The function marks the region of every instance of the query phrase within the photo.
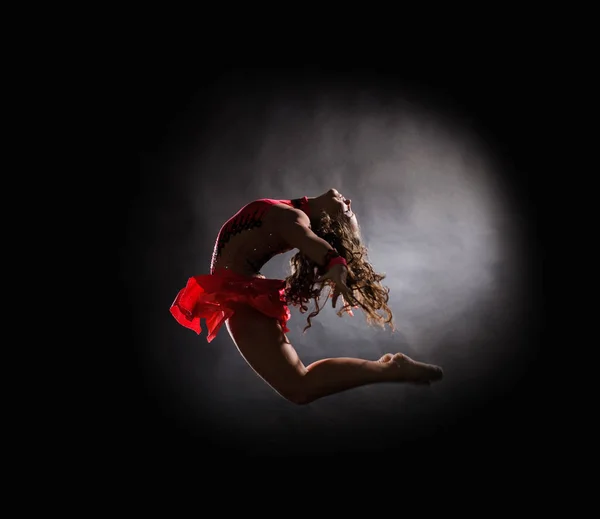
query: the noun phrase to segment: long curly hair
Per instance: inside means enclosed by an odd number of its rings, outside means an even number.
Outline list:
[[[386,276],[376,272],[368,260],[368,252],[361,239],[360,228],[354,228],[348,220],[342,216],[338,218],[333,218],[325,212],[322,212],[317,223],[313,223],[312,229],[315,234],[329,243],[347,262],[347,285],[353,294],[358,308],[362,309],[369,325],[384,328],[387,324],[393,332],[395,327],[391,310],[388,305],[390,289],[381,283]],[[298,252],[290,258],[290,274],[285,278],[286,286],[285,291],[288,304],[298,307],[301,313],[306,313],[309,309],[308,304],[312,299],[315,308],[307,317],[307,324],[304,328],[303,333],[312,326],[311,320],[319,314],[328,299],[333,296],[334,284],[331,280],[318,281],[321,274],[319,265],[300,252]],[[352,315],[352,307],[346,300],[337,314],[341,317],[345,313]],[[327,289],[327,299],[322,303],[322,294]]]

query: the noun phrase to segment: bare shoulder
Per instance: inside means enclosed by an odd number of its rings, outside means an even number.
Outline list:
[[[288,225],[296,223],[300,223],[310,227],[310,220],[305,212],[285,204],[275,204],[270,212],[271,212],[274,221],[278,222],[284,225]]]
[[[299,224],[305,227],[310,227],[310,219],[303,211],[283,204],[277,204],[272,207],[269,215],[275,227],[281,230],[287,229],[291,226],[297,225]]]

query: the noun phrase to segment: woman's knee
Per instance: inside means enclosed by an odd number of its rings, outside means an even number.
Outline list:
[[[227,326],[231,336],[238,349],[246,361],[262,379],[286,400],[297,405],[306,405],[314,400],[314,394],[310,387],[310,381],[306,377],[307,371],[293,347],[289,342],[278,323],[274,320],[257,313],[251,309],[242,308],[229,320]]]
[[[309,404],[315,400],[315,393],[309,385],[309,381],[305,376],[301,376],[292,384],[284,384],[277,387],[271,384],[274,389],[285,399],[292,403],[300,406]]]
[[[305,391],[287,391],[278,391],[279,394],[288,401],[296,405],[302,406],[311,403],[315,398]]]

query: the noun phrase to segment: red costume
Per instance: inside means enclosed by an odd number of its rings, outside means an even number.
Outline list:
[[[223,324],[233,313],[230,303],[234,302],[247,304],[268,316],[277,319],[285,333],[289,332],[287,324],[291,314],[286,303],[284,280],[259,278],[240,275],[225,269],[215,269],[214,264],[222,249],[232,236],[246,230],[261,226],[265,213],[275,204],[283,204],[298,208],[308,214],[308,198],[304,197],[300,199],[286,200],[260,199],[247,204],[224,224],[218,234],[211,263],[210,274],[196,276],[189,278],[185,287],[180,290],[170,308],[171,313],[179,324],[201,334],[201,319],[205,320],[208,333],[206,342],[212,342]],[[274,251],[273,255],[285,252],[290,249]]]

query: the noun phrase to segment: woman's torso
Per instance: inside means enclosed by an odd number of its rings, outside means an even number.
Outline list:
[[[288,251],[292,249],[285,241],[276,229],[277,216],[291,207],[301,208],[306,205],[306,198],[289,200],[261,199],[253,201],[242,208],[222,226],[216,240],[211,261],[210,273],[224,269],[238,274],[250,276],[260,276],[260,269],[274,256]]]

